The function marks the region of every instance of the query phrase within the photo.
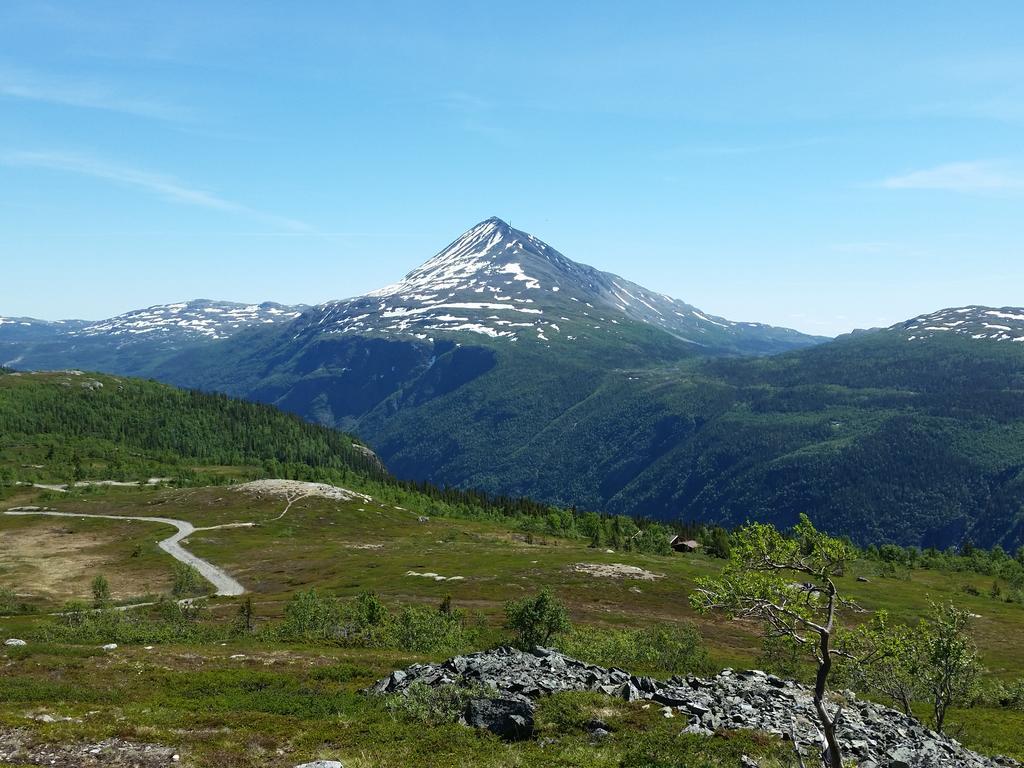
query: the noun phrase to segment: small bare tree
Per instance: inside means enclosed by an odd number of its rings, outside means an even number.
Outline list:
[[[830,713],[826,700],[829,677],[835,658],[848,656],[835,644],[841,606],[857,607],[840,596],[835,579],[856,556],[856,551],[845,542],[817,531],[807,516],[803,514],[791,537],[782,535],[773,525],[750,523],[735,534],[729,559],[720,577],[698,580],[698,588],[691,596],[691,603],[699,612],[720,611],[734,618],[763,622],[768,636],[788,638],[812,655],[817,664],[813,702],[825,740],[826,763],[833,768],[842,768],[842,754],[835,730],[842,711]]]

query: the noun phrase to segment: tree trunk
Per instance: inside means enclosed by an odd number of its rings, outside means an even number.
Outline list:
[[[942,733],[946,709],[946,699],[944,693],[936,693],[934,704],[935,731]]]
[[[835,721],[828,715],[824,700],[827,688],[827,681],[832,663],[830,648],[830,632],[821,632],[819,645],[820,655],[815,685],[814,704],[827,744],[828,764],[830,768],[843,768],[841,750],[835,732]]]
[[[909,697],[905,692],[901,692],[899,696],[900,705],[905,715],[916,720],[917,719],[913,712],[912,705]]]

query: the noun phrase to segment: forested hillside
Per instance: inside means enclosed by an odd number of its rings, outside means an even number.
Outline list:
[[[16,465],[22,475],[53,482],[71,479],[138,479],[147,472],[184,470],[193,465],[273,466],[303,465],[307,467],[350,471],[367,476],[384,476],[383,468],[372,454],[346,434],[309,423],[271,407],[232,399],[225,396],[177,389],[156,382],[74,372],[18,373],[0,370],[0,444],[8,475]]]
[[[407,407],[378,408],[354,425],[398,474],[511,493],[527,493],[553,502],[666,519],[698,519],[733,525],[752,518],[789,526],[805,511],[827,528],[865,543],[889,541],[942,548],[967,541],[1011,547],[1024,543],[1024,350],[1019,345],[957,337],[912,344],[890,331],[851,337],[804,351],[760,359],[703,359],[646,368],[622,368],[573,377],[562,367],[563,379],[520,351],[505,375],[483,375],[456,391]]]
[[[145,481],[154,476],[190,486],[267,477],[280,477],[337,484],[365,490],[431,515],[503,521],[521,530],[587,539],[595,545],[635,551],[666,552],[672,530],[652,521],[559,508],[524,496],[512,496],[402,481],[391,476],[373,453],[349,435],[328,427],[312,424],[272,407],[219,395],[179,389],[150,381],[77,372],[23,373],[0,370],[0,495],[16,483],[61,484],[96,481]]]

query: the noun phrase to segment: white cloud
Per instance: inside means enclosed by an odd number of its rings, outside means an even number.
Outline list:
[[[39,168],[88,176],[124,186],[141,189],[175,203],[255,217],[292,231],[303,232],[311,231],[308,225],[296,220],[262,212],[205,190],[190,186],[172,177],[143,170],[110,163],[83,155],[50,151],[19,151],[0,153],[0,163],[10,166]]]
[[[0,70],[0,96],[19,99],[74,107],[107,111],[172,122],[190,122],[193,118],[189,110],[156,100],[123,95],[118,93],[109,86],[95,82],[79,80],[58,79],[18,70]]]
[[[993,162],[976,161],[951,163],[887,178],[879,183],[879,186],[890,189],[943,190],[962,192],[1019,190],[1024,189],[1024,176],[1017,175]]]

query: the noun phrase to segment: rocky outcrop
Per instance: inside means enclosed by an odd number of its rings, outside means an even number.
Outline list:
[[[532,736],[534,724],[532,703],[523,697],[483,698],[471,699],[467,704],[464,716],[466,724],[473,727],[488,730],[507,740],[518,740],[527,739]]]
[[[174,749],[160,745],[134,742],[115,737],[87,743],[65,743],[41,742],[26,729],[0,729],[0,764],[55,766],[66,768],[164,768],[178,764],[180,757]]]
[[[485,652],[455,657],[440,664],[414,665],[377,682],[369,691],[376,694],[402,694],[414,685],[438,686],[449,685],[494,689],[494,698],[471,702],[463,719],[469,724],[484,727],[506,737],[523,738],[526,729],[513,730],[506,719],[513,716],[509,704],[526,705],[514,714],[532,725],[532,702],[540,696],[563,691],[593,691],[631,701],[647,700],[661,706],[666,717],[685,718],[687,731],[710,734],[720,729],[755,729],[795,741],[803,753],[814,760],[823,746],[809,687],[755,670],[740,672],[726,670],[711,679],[677,676],[665,681],[631,675],[624,670],[587,664],[551,649],[535,648],[531,653],[504,647]],[[832,707],[841,708],[838,734],[847,756],[863,768],[991,768],[1023,765],[1007,758],[989,758],[967,749],[953,739],[934,732],[895,710],[858,698],[850,691],[836,696]]]

